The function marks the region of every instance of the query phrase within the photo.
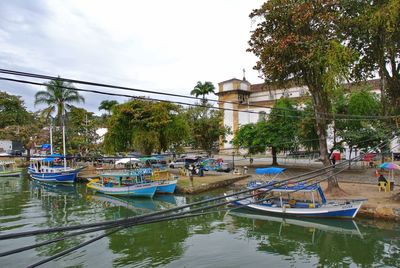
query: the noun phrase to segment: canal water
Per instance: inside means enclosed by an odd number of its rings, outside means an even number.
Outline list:
[[[400,267],[400,227],[396,223],[365,220],[347,221],[285,219],[258,215],[242,210],[229,213],[225,211],[184,219],[133,227],[111,235],[43,266],[44,267],[230,267],[368,267],[372,266],[389,267]],[[94,194],[81,183],[75,186],[42,184],[29,180],[26,176],[19,178],[0,178],[0,230],[1,234],[44,228],[71,225],[123,218],[168,208],[219,195],[223,191],[219,191],[195,196],[163,196],[152,199],[131,199],[117,198]],[[79,236],[14,255],[0,258],[0,267],[24,267],[76,245],[103,233],[101,232]],[[0,241],[0,252],[53,239],[65,233],[40,235],[33,237]]]

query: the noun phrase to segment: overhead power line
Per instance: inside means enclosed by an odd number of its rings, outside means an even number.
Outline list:
[[[73,79],[65,78],[40,74],[24,72],[6,69],[0,69],[0,73],[11,75],[22,76],[40,79],[45,79],[49,80],[60,79],[60,80],[72,83],[100,87],[117,89],[138,92],[161,95],[175,97],[191,99],[196,100],[202,100],[201,98],[185,95],[179,94],[169,93],[158,91],[148,90],[129,87],[100,83],[88,81]],[[333,119],[339,117],[343,119],[367,119],[378,120],[398,118],[398,116],[377,116],[355,115],[342,114],[322,113],[317,113],[321,115],[330,116],[325,119]],[[248,107],[251,107],[267,109],[273,109],[289,111],[293,112],[295,110],[284,108],[275,108],[253,104],[247,104]],[[238,102],[215,100],[211,99],[207,99],[207,101],[210,101],[223,104],[230,104],[243,105],[243,103]],[[258,113],[254,111],[246,111],[238,109],[233,109],[234,111]],[[233,110],[225,107],[224,109],[229,110]],[[190,105],[189,103],[184,105]]]
[[[153,98],[140,96],[131,95],[118,93],[107,92],[91,89],[86,89],[74,87],[61,86],[61,88],[83,92],[91,93],[110,96],[120,97],[124,97],[142,100],[146,100],[153,101],[169,103],[182,105],[196,107],[206,107],[201,104],[191,103],[179,101],[173,101],[162,99]],[[0,80],[25,84],[40,86],[47,86],[47,83],[43,82],[38,82],[27,80],[17,79],[4,77],[0,77]],[[226,108],[211,106],[208,107],[211,109],[216,110],[237,112],[255,114],[259,115],[259,112],[253,111],[236,109],[232,108]],[[297,118],[301,119],[307,117],[302,115],[288,115],[276,114],[280,117]],[[373,119],[366,119],[344,118],[341,120],[351,120],[355,121],[364,120],[382,120],[377,118]],[[311,118],[316,118],[313,116],[308,116]],[[330,120],[328,117],[326,120]]]

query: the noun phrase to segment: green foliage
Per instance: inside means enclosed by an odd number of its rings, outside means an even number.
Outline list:
[[[209,154],[211,154],[212,150],[216,149],[216,145],[221,137],[224,139],[226,134],[229,130],[225,126],[221,125],[222,117],[222,111],[210,109],[210,106],[206,105],[203,107],[192,107],[188,109],[186,114],[187,120],[189,124],[191,133],[190,136],[189,144],[191,144],[193,148],[199,148],[205,150]]]
[[[288,150],[296,146],[297,142],[296,135],[298,131],[298,119],[299,113],[295,107],[293,102],[287,98],[280,98],[275,104],[268,117],[266,125],[266,129],[268,138],[268,143],[270,146],[275,148],[278,152],[284,150]]]
[[[266,121],[261,121],[255,124],[251,123],[240,126],[239,130],[235,134],[232,144],[237,148],[241,148],[248,149],[248,154],[263,153],[266,151],[267,145],[267,138],[262,134],[266,134]]]
[[[44,111],[48,118],[52,113],[56,112],[56,118],[61,126],[62,115],[67,113],[72,107],[72,103],[84,103],[84,99],[77,91],[73,90],[74,87],[72,83],[66,82],[59,78],[49,81],[46,87],[46,91],[40,91],[35,94],[35,106],[43,104],[48,106]]]
[[[70,153],[79,153],[82,155],[86,155],[90,151],[95,151],[97,146],[97,142],[99,138],[96,132],[98,128],[97,121],[93,113],[89,112],[85,109],[81,108],[72,107],[67,115],[68,119],[67,132],[67,144]]]
[[[103,100],[100,104],[98,108],[100,110],[104,110],[108,112],[108,114],[111,114],[112,108],[120,103],[117,102],[119,101],[113,100]]]
[[[325,165],[329,164],[327,157],[326,132],[328,121],[324,118],[330,109],[329,95],[347,74],[350,66],[356,59],[354,51],[342,45],[342,37],[337,25],[340,18],[338,1],[273,0],[269,0],[263,4],[261,8],[255,10],[250,14],[250,18],[257,22],[256,28],[252,33],[249,43],[250,47],[248,51],[253,52],[258,58],[255,68],[262,73],[266,81],[279,82],[294,80],[307,86],[312,96],[316,121],[316,127],[320,142],[320,152]]]
[[[300,111],[301,119],[299,123],[299,126],[297,135],[299,139],[299,143],[303,146],[309,151],[313,151],[319,149],[318,135],[315,127],[316,125],[313,106],[311,101],[306,101],[304,109]]]
[[[23,101],[20,96],[11,95],[6,92],[0,91],[0,128],[4,128],[9,126],[18,125],[25,125],[31,123],[34,117],[27,111]]]
[[[158,152],[180,147],[187,138],[189,133],[189,127],[182,114],[181,108],[173,104],[162,102],[156,102],[144,100],[133,100],[126,103],[114,106],[112,115],[109,121],[108,129],[104,143],[106,151],[111,152],[115,152],[136,150],[146,155],[150,155],[154,150]]]
[[[211,93],[216,93],[214,92],[215,88],[214,86],[211,82],[207,81],[204,83],[203,83],[200,81],[198,81],[196,85],[190,94],[195,96],[196,97],[202,95],[202,103],[205,104],[206,104],[207,100],[206,101],[205,96]]]
[[[347,143],[349,147],[353,148],[355,147],[359,149],[367,149],[375,145],[385,138],[385,128],[382,122],[375,120],[361,119],[363,120],[349,120],[337,118],[335,121],[336,125],[337,135],[343,139],[342,141]],[[347,95],[342,103],[340,109],[344,110],[353,115],[370,116],[379,115],[381,107],[378,96],[365,88],[358,91],[354,91]]]
[[[247,124],[240,127],[233,140],[233,144],[237,147],[248,149],[249,154],[260,153],[265,152],[268,146],[273,150],[274,164],[276,164],[276,154],[280,151],[293,149],[297,144],[297,135],[299,126],[298,121],[299,112],[297,110],[294,106],[293,102],[286,98],[282,98],[277,101],[268,117],[268,121],[260,121],[255,124]]]
[[[343,34],[348,38],[350,47],[360,52],[360,57],[354,69],[354,76],[359,79],[363,79],[375,76],[377,72],[386,79],[384,94],[382,99],[385,103],[388,97],[390,108],[383,104],[386,111],[399,112],[400,102],[400,64],[399,60],[400,54],[400,1],[396,0],[386,0],[378,1],[360,0],[358,1],[342,1],[342,18],[341,25]]]

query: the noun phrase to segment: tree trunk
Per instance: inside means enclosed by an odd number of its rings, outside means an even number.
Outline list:
[[[271,148],[272,154],[272,165],[278,165],[277,158],[277,151],[275,147],[273,147]]]
[[[348,169],[351,169],[351,165],[352,153],[353,148],[354,147],[350,146],[349,163]]]
[[[322,162],[325,167],[330,166],[330,162],[328,157],[327,138],[327,125],[326,116],[328,112],[329,103],[325,92],[323,88],[316,88],[309,87],[312,94],[314,105],[314,110],[316,122],[316,128],[319,141],[320,157]],[[327,174],[329,175],[328,183],[328,187],[327,189],[330,193],[333,190],[338,189],[339,185],[336,176],[332,176],[332,172]]]
[[[27,151],[26,160],[27,161],[29,162],[31,157],[30,150],[31,150],[31,146],[29,145],[26,151]]]

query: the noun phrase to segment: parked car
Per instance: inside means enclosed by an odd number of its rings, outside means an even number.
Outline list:
[[[169,165],[170,168],[183,168],[188,166],[189,165],[197,163],[199,160],[199,158],[179,158],[174,161],[172,161]]]

